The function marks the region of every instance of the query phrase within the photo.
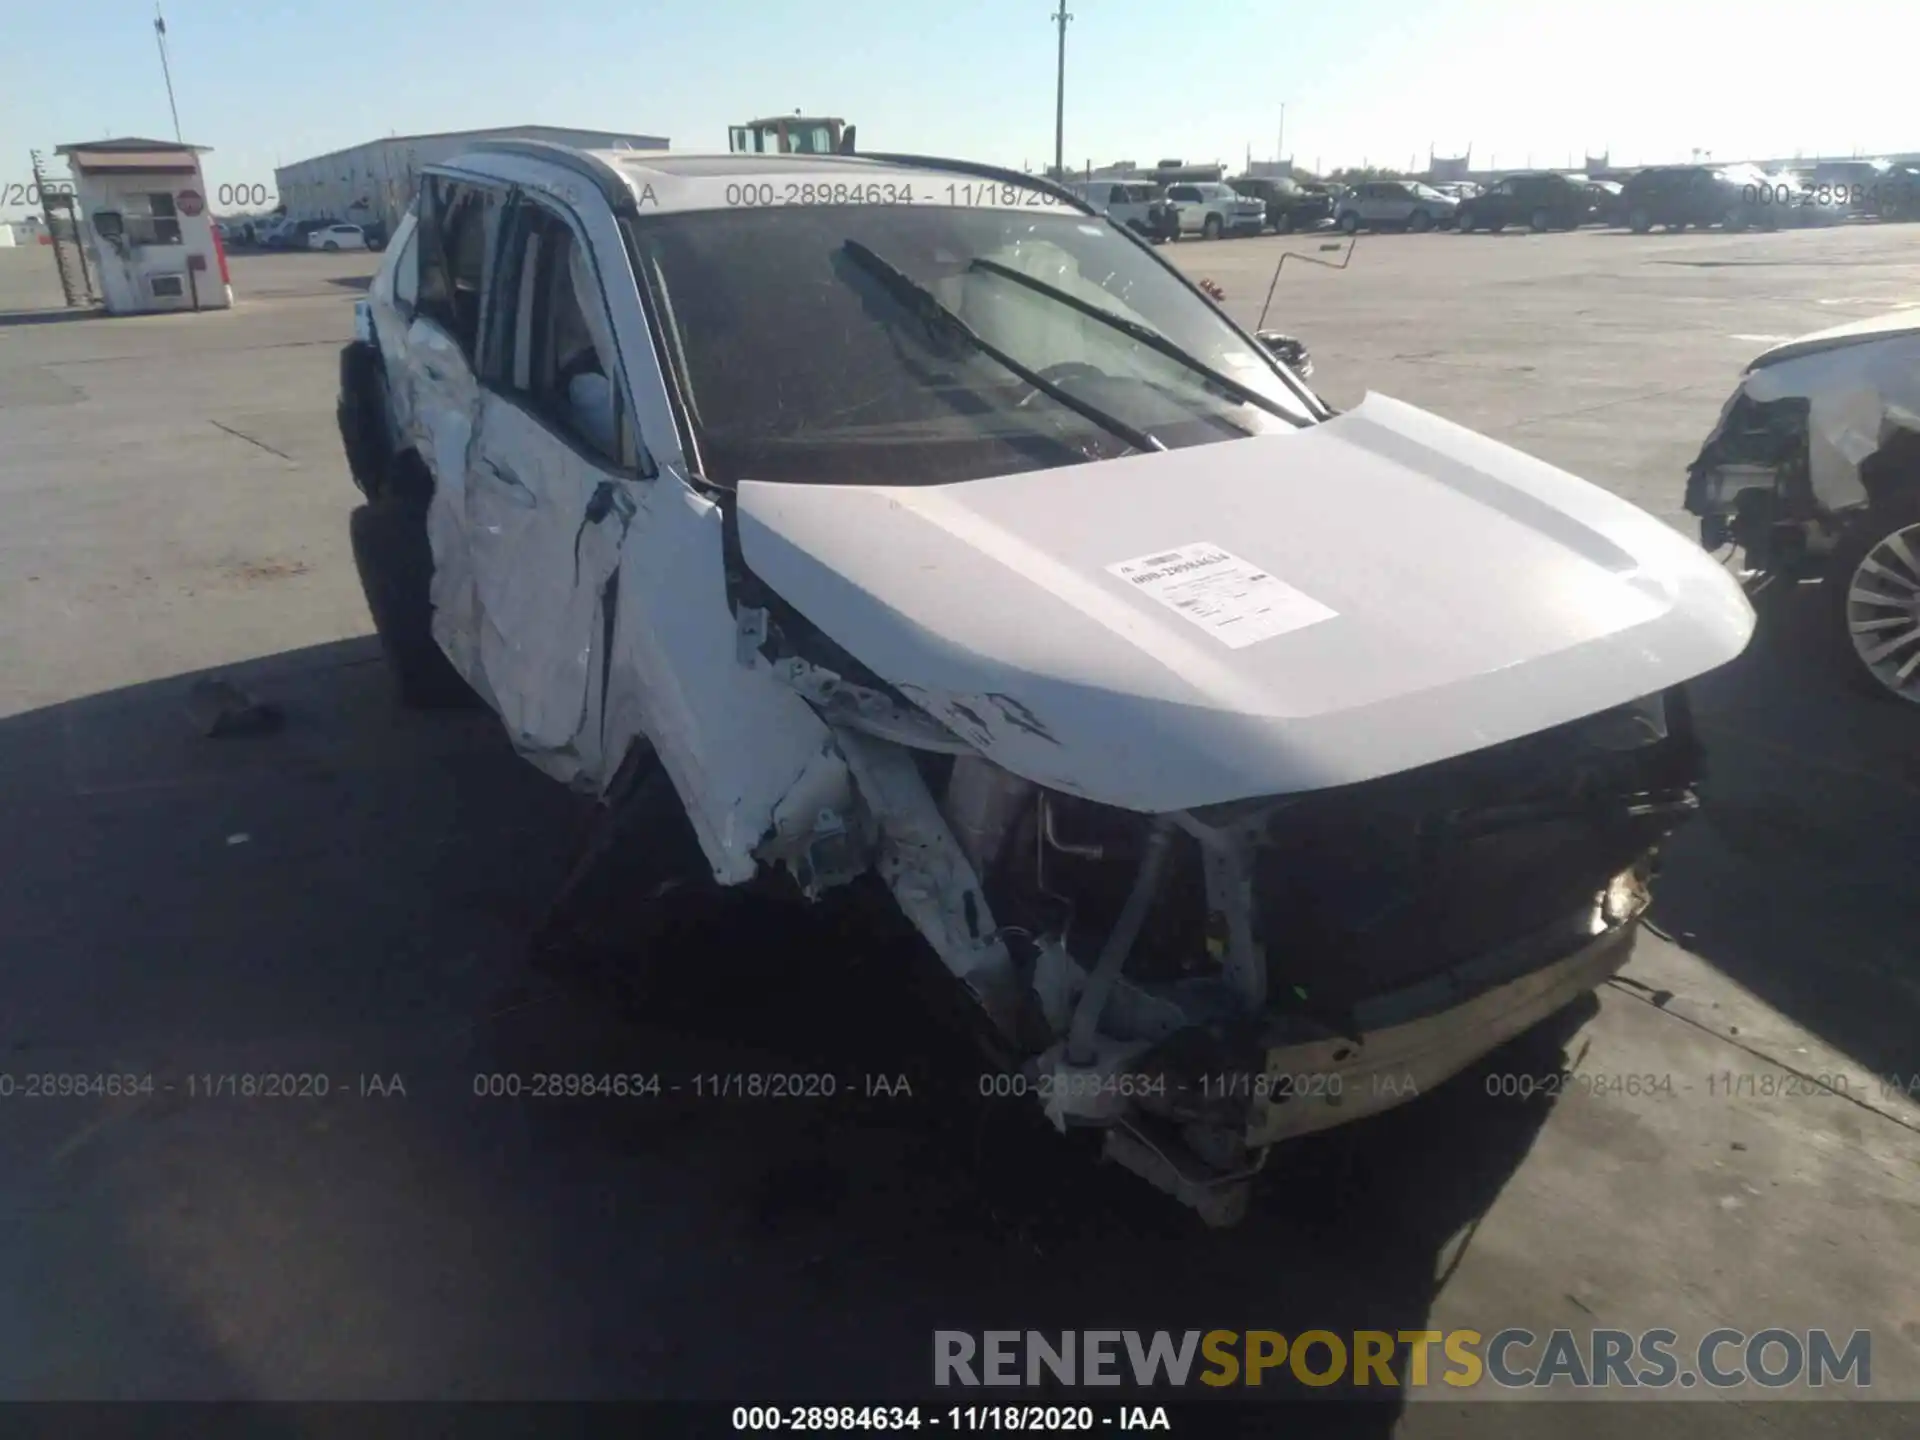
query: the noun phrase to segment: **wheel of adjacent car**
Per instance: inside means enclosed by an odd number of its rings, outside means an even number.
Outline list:
[[[1829,633],[1854,687],[1881,698],[1897,698],[1920,706],[1920,490],[1908,489],[1891,502],[1873,506],[1843,534],[1832,555],[1823,589],[1828,589]]]
[[[1628,227],[1634,234],[1646,234],[1651,230],[1653,222],[1649,211],[1642,207],[1637,207],[1630,211],[1628,218]]]
[[[430,591],[432,560],[426,526],[426,505],[416,498],[392,496],[354,510],[348,521],[354,561],[384,657],[403,705],[416,709],[462,708],[477,703],[477,698],[432,637]]]
[[[1348,234],[1355,234],[1360,229],[1360,218],[1356,211],[1347,211],[1340,216],[1338,224],[1341,231]]]
[[[1217,214],[1208,214],[1203,221],[1202,232],[1203,238],[1209,240],[1217,240],[1221,237],[1223,230],[1223,222]]]
[[[1470,233],[1474,227],[1475,221],[1473,212],[1469,208],[1463,207],[1456,212],[1455,227],[1457,233]]]

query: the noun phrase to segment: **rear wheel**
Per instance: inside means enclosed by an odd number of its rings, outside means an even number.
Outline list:
[[[1344,213],[1339,217],[1338,226],[1342,232],[1350,235],[1356,233],[1360,228],[1360,218],[1356,212],[1350,211]]]
[[[1545,207],[1535,209],[1530,218],[1530,228],[1537,233],[1545,232],[1552,227],[1552,216]]]
[[[1423,233],[1432,229],[1434,225],[1434,219],[1431,213],[1423,208],[1413,212],[1409,220],[1409,227],[1416,232]]]
[[[1906,490],[1888,503],[1874,506],[1846,532],[1834,550],[1823,589],[1830,588],[1828,633],[1855,689],[1883,698],[1897,698],[1920,706],[1920,491]]]
[[[339,243],[328,239],[323,245],[323,250],[329,252],[337,252],[340,248]]]
[[[1628,227],[1634,234],[1646,234],[1651,230],[1653,221],[1650,213],[1643,207],[1636,207],[1628,215]]]
[[[383,653],[404,707],[419,709],[465,708],[477,703],[477,697],[439,647],[431,632],[432,605],[430,595],[432,560],[426,527],[427,505],[416,498],[393,495],[354,510],[349,519],[350,539],[355,563]]]

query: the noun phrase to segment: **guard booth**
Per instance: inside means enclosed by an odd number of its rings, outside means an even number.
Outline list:
[[[772,154],[809,154],[826,155],[852,152],[856,129],[837,118],[808,117],[796,115],[757,120],[729,128],[729,153]]]
[[[233,302],[226,259],[209,211],[200,160],[207,147],[129,137],[55,147],[67,159],[72,175],[77,227],[100,300],[110,315],[229,308]]]

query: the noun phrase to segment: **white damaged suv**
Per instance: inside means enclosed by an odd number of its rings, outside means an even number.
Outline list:
[[[366,504],[352,518],[356,558],[402,694],[422,705],[479,696],[531,764],[606,801],[609,823],[660,836],[613,889],[633,910],[749,885],[823,903],[879,904],[876,926],[904,919],[997,1058],[1062,1128],[1096,1132],[1106,1153],[1221,1224],[1236,1217],[1269,1146],[1400,1103],[1596,987],[1628,958],[1657,844],[1692,809],[1699,758],[1681,685],[1740,653],[1754,622],[1738,583],[1684,536],[1601,489],[1442,419],[1380,395],[1338,415],[1144,241],[1034,177],[925,158],[592,153],[500,140],[427,172],[418,209],[397,229],[342,360],[341,432]],[[676,830],[697,862],[674,870]]]

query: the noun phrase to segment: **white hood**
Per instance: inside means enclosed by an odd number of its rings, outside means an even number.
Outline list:
[[[837,643],[1007,769],[1047,786],[1125,808],[1152,812],[1355,783],[1535,732],[1683,682],[1735,658],[1750,638],[1754,615],[1734,580],[1694,544],[1638,508],[1545,463],[1403,403],[1373,395],[1351,413],[1297,432],[948,485],[883,487],[741,483],[740,537],[747,566]]]

